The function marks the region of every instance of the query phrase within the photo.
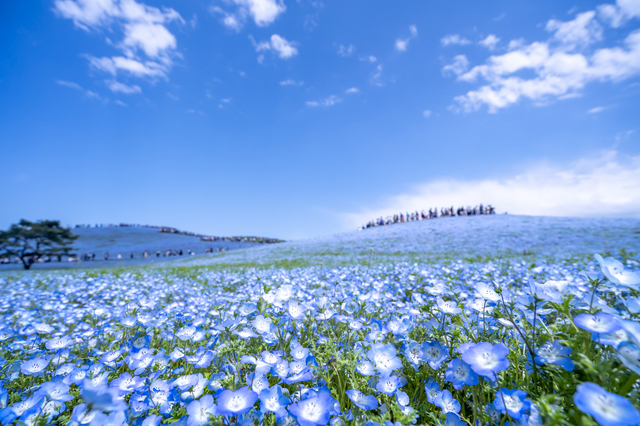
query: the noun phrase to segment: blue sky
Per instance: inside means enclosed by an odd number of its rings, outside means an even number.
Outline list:
[[[596,1],[477,1],[423,2],[268,0],[159,1],[109,0],[45,0],[37,2],[3,2],[0,6],[0,129],[2,205],[0,227],[5,228],[21,219],[60,219],[64,224],[125,222],[166,225],[214,235],[257,235],[295,239],[351,229],[379,215],[438,206],[492,203],[501,212],[551,215],[640,217],[640,0]]]

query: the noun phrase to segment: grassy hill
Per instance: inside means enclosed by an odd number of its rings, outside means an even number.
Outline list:
[[[269,266],[290,267],[314,265],[334,266],[348,264],[363,264],[394,261],[411,261],[424,262],[454,260],[483,261],[499,258],[521,257],[525,259],[565,259],[589,257],[596,253],[609,254],[620,257],[635,256],[640,252],[640,219],[609,219],[546,217],[507,215],[491,215],[445,218],[399,224],[331,235],[317,238],[256,247],[171,262],[168,266]]]

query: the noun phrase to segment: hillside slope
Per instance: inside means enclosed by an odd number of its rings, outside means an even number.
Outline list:
[[[284,266],[331,265],[385,261],[426,261],[430,260],[496,258],[520,256],[562,258],[590,256],[594,253],[608,253],[619,255],[621,249],[631,252],[640,252],[640,219],[604,219],[548,217],[505,215],[484,216],[454,217],[392,225],[273,245],[267,245],[171,262],[172,266],[214,265],[239,266]]]

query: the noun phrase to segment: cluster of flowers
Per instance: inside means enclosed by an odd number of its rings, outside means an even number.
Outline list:
[[[530,265],[522,261],[425,265],[400,263],[368,267],[277,269],[239,271],[181,270],[60,274],[0,277],[0,369],[0,420],[1,424],[118,426],[189,425],[405,425],[409,424],[484,425],[599,424],[605,426],[640,425],[638,376],[640,372],[640,275],[613,258],[596,257],[598,262]]]

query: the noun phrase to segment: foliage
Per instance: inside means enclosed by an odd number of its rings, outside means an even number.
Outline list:
[[[11,225],[10,229],[6,231],[0,231],[0,258],[5,258],[18,257],[22,262],[25,269],[29,269],[37,260],[45,256],[51,257],[58,256],[72,256],[70,244],[78,237],[71,233],[70,229],[61,227],[59,221],[42,220],[42,221],[33,222],[22,219],[19,223]]]

